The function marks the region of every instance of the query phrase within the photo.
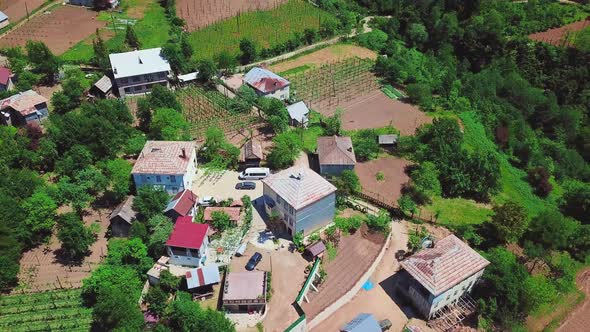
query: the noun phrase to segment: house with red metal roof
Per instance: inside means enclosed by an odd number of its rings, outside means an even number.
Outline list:
[[[292,167],[277,173],[273,174],[262,180],[263,184],[263,194],[266,211],[269,215],[275,214],[281,217],[290,236],[302,231],[306,235],[331,223],[335,214],[335,197],[336,187],[314,171],[308,168]]]
[[[190,216],[194,217],[196,211],[196,207],[198,200],[197,195],[190,190],[186,189],[177,193],[170,201],[164,210],[164,215],[175,221],[179,217],[186,216]]]
[[[254,89],[259,96],[275,98],[281,100],[285,100],[289,99],[290,82],[284,78],[266,69],[258,67],[254,67],[244,77],[243,82]]]
[[[0,100],[0,111],[1,117],[0,121],[5,125],[22,126],[31,123],[38,123],[48,116],[48,108],[47,104],[48,100],[31,89],[26,91],[18,93],[5,99]]]
[[[147,185],[161,188],[171,194],[176,194],[192,187],[192,182],[196,174],[197,165],[196,148],[196,143],[193,141],[147,141],[138,158],[132,170],[132,175],[137,189]]]
[[[12,89],[13,87],[13,83],[12,79],[14,76],[10,69],[5,67],[0,67],[0,90],[3,91],[7,91]]]
[[[209,227],[207,224],[203,224],[193,223],[191,216],[177,218],[173,231],[166,242],[166,249],[170,260],[170,264],[188,266],[194,266],[198,267],[202,265],[206,259],[207,249],[209,242],[207,234]]]
[[[454,306],[466,316],[469,309],[474,310],[475,305],[469,297],[469,293],[484,273],[484,269],[491,263],[461,240],[454,235],[450,235],[440,240],[433,241],[431,246],[423,249],[401,262],[402,269],[397,288],[407,296],[422,315],[429,320],[439,317]]]

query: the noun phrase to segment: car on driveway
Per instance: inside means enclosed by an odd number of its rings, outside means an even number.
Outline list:
[[[246,270],[251,271],[256,267],[261,260],[262,259],[262,255],[258,252],[255,252],[253,256],[251,257],[246,265]]]
[[[214,205],[216,201],[214,197],[210,196],[205,196],[201,198],[200,198],[198,202],[198,205],[201,206],[210,206]]]
[[[236,184],[235,189],[240,190],[254,190],[256,187],[256,183],[254,182],[240,182]]]

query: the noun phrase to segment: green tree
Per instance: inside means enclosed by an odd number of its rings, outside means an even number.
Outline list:
[[[100,68],[104,72],[110,69],[109,53],[108,49],[101,36],[99,29],[97,27],[96,32],[96,37],[93,41],[93,46],[94,54],[92,60],[92,62]]]
[[[432,104],[432,91],[431,87],[423,83],[412,83],[407,86],[407,93],[409,98],[411,102],[416,104],[422,107],[426,110],[429,110]]]
[[[116,158],[118,159],[108,160],[105,164],[105,174],[108,179],[110,185],[109,190],[115,200],[119,202],[123,200],[128,194],[130,190],[130,183],[132,166],[131,163],[126,160],[120,158]]]
[[[177,141],[190,140],[189,129],[189,125],[182,115],[182,114],[171,108],[162,108],[156,110],[153,115],[150,126],[149,138],[155,140]]]
[[[361,129],[352,137],[352,141],[356,158],[360,161],[366,161],[372,159],[377,158],[378,154],[380,151],[380,147],[378,143],[378,136],[376,132],[372,129]]]
[[[126,29],[125,38],[125,42],[129,47],[133,49],[137,49],[141,48],[141,44],[132,26],[131,25],[127,25]]]
[[[424,42],[428,40],[428,33],[425,26],[422,24],[418,23],[414,23],[410,25],[408,33],[411,44],[415,47],[420,47],[422,46]]]
[[[75,145],[63,155],[61,159],[56,162],[56,171],[62,175],[74,176],[76,173],[89,166],[93,163],[93,157],[91,151],[86,147],[82,145]]]
[[[544,275],[535,275],[524,280],[524,297],[526,309],[529,312],[536,310],[542,306],[553,302],[557,297],[557,291],[554,285]]]
[[[565,217],[558,211],[548,209],[550,210],[541,211],[538,216],[532,219],[529,228],[529,234],[526,236],[534,242],[541,244],[545,248],[551,250],[560,250],[568,248],[573,235],[578,231],[579,227],[578,223],[573,219]]]
[[[566,215],[574,218],[585,224],[590,224],[590,184],[577,181],[570,181],[565,183],[564,187],[565,191],[560,202],[560,210]]]
[[[397,201],[397,203],[400,209],[401,210],[405,213],[410,213],[411,217],[413,218],[417,208],[416,204],[409,195],[408,195],[403,194]]]
[[[49,49],[43,42],[28,40],[26,46],[27,55],[29,62],[34,66],[34,71],[42,75],[43,75],[43,81],[49,84],[53,84],[54,82],[60,66],[59,60]]]
[[[228,51],[226,50],[222,50],[222,51],[218,53],[216,57],[217,67],[221,69],[223,69],[229,72],[233,72],[233,71],[237,65],[237,61],[235,57]]]
[[[151,232],[147,243],[149,252],[152,257],[157,259],[158,258],[165,253],[165,244],[169,237],[173,229],[174,224],[166,217],[162,215],[156,215],[148,220],[148,226]]]
[[[345,195],[350,195],[356,192],[361,190],[361,186],[360,181],[356,173],[352,170],[345,170],[334,180],[334,184],[338,189],[338,193]]]
[[[241,52],[240,62],[244,65],[248,64],[254,61],[255,61],[257,54],[256,50],[256,46],[254,44],[250,39],[245,39],[245,38],[240,41],[239,47]]]
[[[146,242],[148,238],[148,234],[147,229],[144,223],[140,222],[134,222],[131,226],[129,230],[129,238],[133,239],[134,238],[140,239],[142,242],[146,243]]]
[[[342,114],[342,109],[337,109],[335,113],[332,115],[324,119],[325,126],[324,131],[324,135],[328,136],[339,135],[340,135],[342,128],[342,122],[341,118]]]
[[[134,200],[133,205],[133,209],[138,213],[138,219],[145,221],[159,214],[163,211],[167,204],[169,200],[169,195],[164,191],[162,189],[151,186],[143,186],[138,189],[137,194]]]
[[[32,196],[24,200],[22,204],[22,207],[26,214],[25,224],[33,234],[37,235],[37,238],[42,238],[51,233],[52,230],[55,223],[57,205],[53,199],[48,194],[43,191],[36,191]]]
[[[108,244],[108,255],[106,259],[106,263],[112,265],[123,265],[131,267],[136,271],[138,275],[142,275],[149,270],[153,263],[153,261],[147,254],[147,248],[139,238],[128,239],[124,238],[116,238],[110,240]]]
[[[151,287],[146,295],[145,299],[148,304],[148,309],[159,316],[163,316],[165,310],[167,305],[168,294],[159,287]]]
[[[166,108],[170,108],[182,113],[182,106],[176,97],[174,93],[165,87],[160,85],[153,85],[151,92],[147,98],[152,109]]]
[[[228,229],[234,226],[233,222],[231,221],[230,216],[226,213],[222,211],[214,211],[211,215],[212,220],[211,222],[211,226],[215,229],[220,232],[223,232]]]
[[[133,297],[128,293],[123,291],[123,287],[111,286],[106,286],[100,289],[97,302],[93,309],[93,320],[97,323],[98,329],[103,330],[138,331],[142,330],[144,323],[143,315],[137,303],[137,298]]]
[[[197,67],[198,73],[197,78],[200,82],[205,83],[209,82],[210,81],[217,75],[218,69],[215,63],[215,62],[210,59],[204,59],[199,62]]]
[[[231,168],[235,168],[237,165],[239,154],[239,149],[228,142],[222,130],[217,127],[209,127],[206,132],[204,147],[201,152],[202,157],[208,162],[211,167],[224,169]]]
[[[500,242],[505,243],[510,243],[517,242],[524,233],[528,225],[528,219],[526,211],[522,206],[512,201],[508,201],[502,205],[497,205],[493,207],[494,214],[492,217],[490,222],[495,231],[494,233]]]
[[[116,265],[102,264],[87,278],[83,280],[82,287],[82,294],[86,304],[92,306],[97,302],[99,294],[101,290],[110,287],[115,286],[120,289],[121,292],[128,295],[135,300],[139,298],[141,290],[142,284],[136,271],[130,267],[126,266]]]
[[[159,285],[164,291],[171,292],[175,291],[179,288],[181,279],[175,276],[168,270],[165,270],[161,272],[160,277],[160,281]]]
[[[384,233],[388,233],[390,229],[391,219],[390,213],[385,210],[381,209],[377,215],[369,214],[367,216],[368,218],[366,222],[370,229]]]
[[[222,312],[210,309],[202,309],[198,302],[193,302],[189,294],[180,291],[177,295],[177,299],[170,304],[169,313],[169,326],[176,331],[191,331],[214,332],[235,332],[234,324],[229,320],[225,316]]]
[[[411,171],[411,175],[412,181],[417,190],[427,195],[441,195],[442,192],[439,179],[440,174],[434,163],[426,161],[422,163],[419,167]]]
[[[61,243],[61,247],[66,256],[73,259],[78,259],[82,257],[87,253],[90,246],[96,240],[89,228],[84,226],[83,222],[75,213],[67,213],[60,216],[58,223],[58,231],[57,236]]]
[[[299,142],[299,140],[293,132],[288,132],[276,136],[273,140],[273,146],[270,153],[267,157],[267,161],[271,167],[279,169],[286,168],[293,165],[295,159],[299,156],[301,149]]]

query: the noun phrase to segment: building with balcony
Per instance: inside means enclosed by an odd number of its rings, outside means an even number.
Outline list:
[[[161,48],[152,48],[154,49],[137,50],[129,52],[110,54],[109,57],[115,82],[116,90],[120,96],[144,94],[150,92],[153,86],[157,84],[162,86],[169,87],[169,77],[171,74],[171,68],[167,59],[163,56]]]

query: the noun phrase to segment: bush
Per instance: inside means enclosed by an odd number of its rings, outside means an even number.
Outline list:
[[[336,217],[335,219],[335,223],[336,227],[346,233],[355,233],[361,226],[364,220],[364,218],[360,215],[354,215],[352,216],[347,218],[343,217]]]
[[[352,170],[344,170],[339,176],[334,178],[333,183],[337,187],[339,194],[345,195],[349,195],[353,194],[361,189],[360,181],[356,173]]]
[[[549,195],[553,188],[549,181],[550,175],[548,171],[543,167],[538,167],[530,169],[527,173],[527,179],[533,188],[536,195],[544,198]]]
[[[382,209],[379,212],[377,216],[368,213],[368,219],[366,222],[370,229],[384,233],[388,233],[390,229],[391,217],[387,211]]]

